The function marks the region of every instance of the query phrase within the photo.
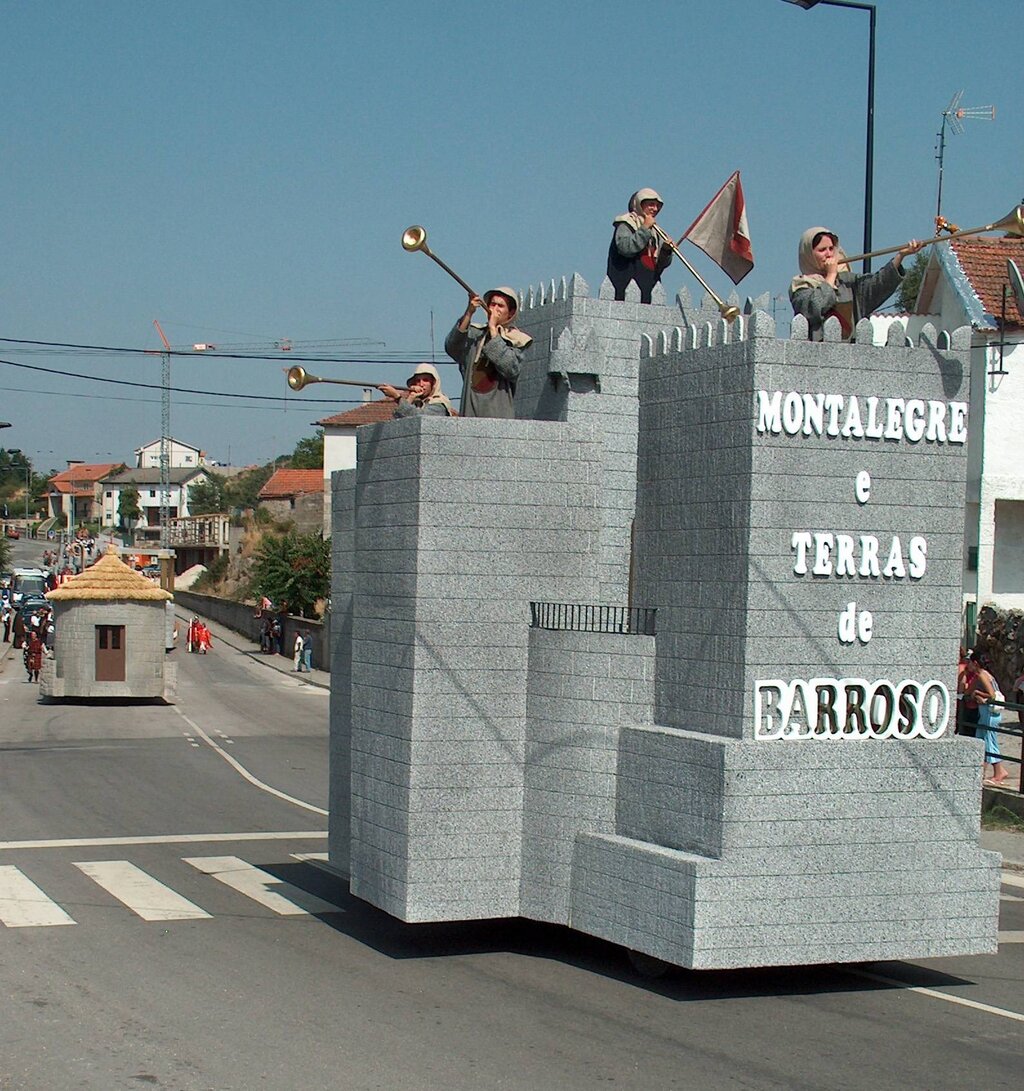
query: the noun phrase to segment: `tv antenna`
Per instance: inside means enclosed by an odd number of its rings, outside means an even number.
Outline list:
[[[961,135],[965,132],[963,121],[970,119],[995,121],[995,106],[975,107],[964,108],[959,104],[964,93],[962,89],[954,95],[947,108],[942,112],[942,124],[938,138],[937,153],[936,157],[939,163],[938,178],[938,192],[936,218],[936,223],[940,225],[936,230],[942,230],[941,206],[945,144],[945,137],[947,125],[954,134]]]

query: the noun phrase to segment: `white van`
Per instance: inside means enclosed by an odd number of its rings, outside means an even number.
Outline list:
[[[47,592],[46,579],[46,573],[38,568],[15,568],[12,573],[11,590],[11,601],[14,606],[19,605],[25,595],[41,597]]]

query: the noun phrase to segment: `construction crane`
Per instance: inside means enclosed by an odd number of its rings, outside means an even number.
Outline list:
[[[947,124],[952,132],[957,135],[965,133],[963,121],[968,119],[995,120],[995,106],[965,108],[960,106],[960,101],[964,92],[962,88],[953,97],[942,116],[942,125],[939,133],[936,158],[939,164],[938,173],[938,192],[936,217],[937,231],[942,231],[944,222],[941,215],[941,209],[945,139]]]

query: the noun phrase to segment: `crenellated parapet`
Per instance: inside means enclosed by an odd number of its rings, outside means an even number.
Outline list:
[[[998,941],[998,857],[979,848],[980,742],[954,734],[970,378],[967,328],[947,336],[926,325],[912,343],[896,321],[877,344],[866,321],[847,344],[833,319],[814,343],[801,317],[781,339],[764,300],[747,301],[737,321],[725,323],[712,300],[613,298],[575,276],[525,290],[517,325],[533,336],[516,395],[517,420],[411,417],[361,429],[357,467],[335,475],[330,860],[350,873],[352,893],[409,922],[521,916],[557,922],[679,965],[716,968],[933,957],[994,951]],[[543,624],[538,617],[588,616],[628,602],[657,623],[650,629]]]

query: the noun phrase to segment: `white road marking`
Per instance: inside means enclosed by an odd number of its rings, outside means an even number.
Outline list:
[[[1000,931],[998,934],[998,941],[1000,945],[1007,944],[1013,944],[1024,943],[1024,930],[1010,930],[1008,931]]]
[[[329,853],[323,853],[295,853],[289,854],[295,859],[301,862],[312,861],[329,861]]]
[[[848,973],[871,980],[895,986],[901,989],[944,1001],[1024,1023],[1024,1014],[986,1004],[966,998],[923,987],[910,985],[900,980],[866,971],[843,967]]]
[[[44,892],[14,865],[0,866],[0,922],[9,927],[43,927],[76,924],[76,922],[54,902],[46,896]]]
[[[278,914],[289,916],[341,912],[338,907],[322,900],[234,856],[184,858],[186,862]],[[273,885],[284,894],[270,889]]]
[[[210,918],[210,914],[126,860],[76,862],[75,866],[81,870],[115,898],[143,919],[149,921],[181,920]]]
[[[327,810],[298,799],[268,785],[257,778],[213,740],[206,732],[187,716],[176,706],[171,706],[178,715],[182,717],[199,737],[203,739],[207,744],[246,780],[261,790],[303,809],[325,816],[329,814]]]
[[[199,834],[131,836],[11,841],[0,842],[0,851],[8,850],[122,846],[135,845],[180,844],[300,839],[326,839],[329,834],[325,831],[288,831]]]
[[[1024,889],[1024,877],[1019,877],[1003,870],[1000,880],[1001,885],[1006,885]]]

